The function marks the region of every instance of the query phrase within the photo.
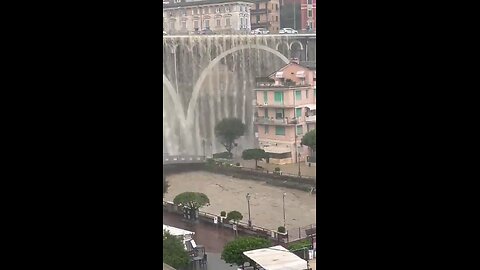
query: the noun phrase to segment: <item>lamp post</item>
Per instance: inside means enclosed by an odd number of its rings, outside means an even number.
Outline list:
[[[301,168],[300,164],[301,165],[300,159],[301,153],[300,155],[301,146],[298,146],[298,152],[297,150],[298,155],[298,159],[297,157],[298,163],[298,176],[301,177]]]
[[[284,222],[284,226],[286,232],[286,219],[285,204],[285,199],[286,193],[283,193],[283,208]]]
[[[204,138],[202,141],[203,150],[203,154],[204,160],[206,158],[206,154],[205,145],[206,141]]]
[[[250,202],[250,197],[251,197],[249,193],[247,193],[246,196],[248,208],[248,226],[251,227],[252,225],[251,220],[250,209],[250,205],[249,200]]]

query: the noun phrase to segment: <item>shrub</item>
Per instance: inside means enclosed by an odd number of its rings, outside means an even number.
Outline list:
[[[281,226],[277,228],[279,229],[277,231],[281,233],[285,233],[286,232],[285,227]]]
[[[239,168],[240,164],[239,161],[238,163],[237,161],[236,166],[238,166]]]
[[[278,167],[276,167],[275,170],[275,172],[280,172],[282,170]]]
[[[221,211],[220,215],[223,217],[226,217],[226,212],[225,211]]]
[[[213,158],[219,158],[230,159],[230,154],[227,152],[220,152],[222,153],[217,153],[213,154]]]

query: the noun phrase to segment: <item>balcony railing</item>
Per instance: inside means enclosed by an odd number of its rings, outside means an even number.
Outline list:
[[[303,87],[307,87],[311,86],[310,84],[290,83],[284,83],[276,84],[273,82],[257,82],[256,85],[257,88],[288,88]]]
[[[255,119],[255,123],[258,124],[278,125],[292,125],[297,124],[299,120],[301,121],[301,119],[299,119],[291,118],[293,119],[285,118],[272,118],[260,117],[256,117]]]

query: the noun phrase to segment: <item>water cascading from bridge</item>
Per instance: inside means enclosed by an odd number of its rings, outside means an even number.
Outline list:
[[[224,118],[233,117],[241,119],[247,126],[246,135],[238,141],[239,146],[237,152],[254,146],[254,138],[255,78],[268,76],[287,63],[292,52],[288,50],[288,38],[281,42],[276,38],[265,36],[261,37],[243,36],[192,36],[163,38],[163,126],[164,130],[163,139],[163,152],[174,155],[182,154],[197,155],[209,154],[225,151],[223,147],[215,138],[214,129],[215,125]]]

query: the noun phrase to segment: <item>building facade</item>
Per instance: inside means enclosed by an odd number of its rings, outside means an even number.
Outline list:
[[[301,29],[304,30],[308,31],[309,30],[316,31],[316,0],[300,0],[301,2]]]
[[[209,29],[216,33],[232,34],[237,33],[248,33],[251,29],[250,16],[250,10],[253,4],[248,1],[216,0],[202,0],[198,1],[184,0],[171,0],[163,3],[163,30],[170,34],[189,34],[193,32]]]
[[[272,74],[267,78],[257,78],[256,95],[256,115],[255,124],[258,140],[259,148],[263,149],[269,154],[271,163],[280,164],[294,163],[304,161],[310,153],[307,146],[301,146],[301,140],[304,134],[311,130],[316,128],[316,73],[315,66],[310,66],[292,60],[289,64]]]
[[[254,1],[251,11],[251,29],[265,28],[271,32],[269,33],[278,33],[280,26],[280,0],[254,0]]]

